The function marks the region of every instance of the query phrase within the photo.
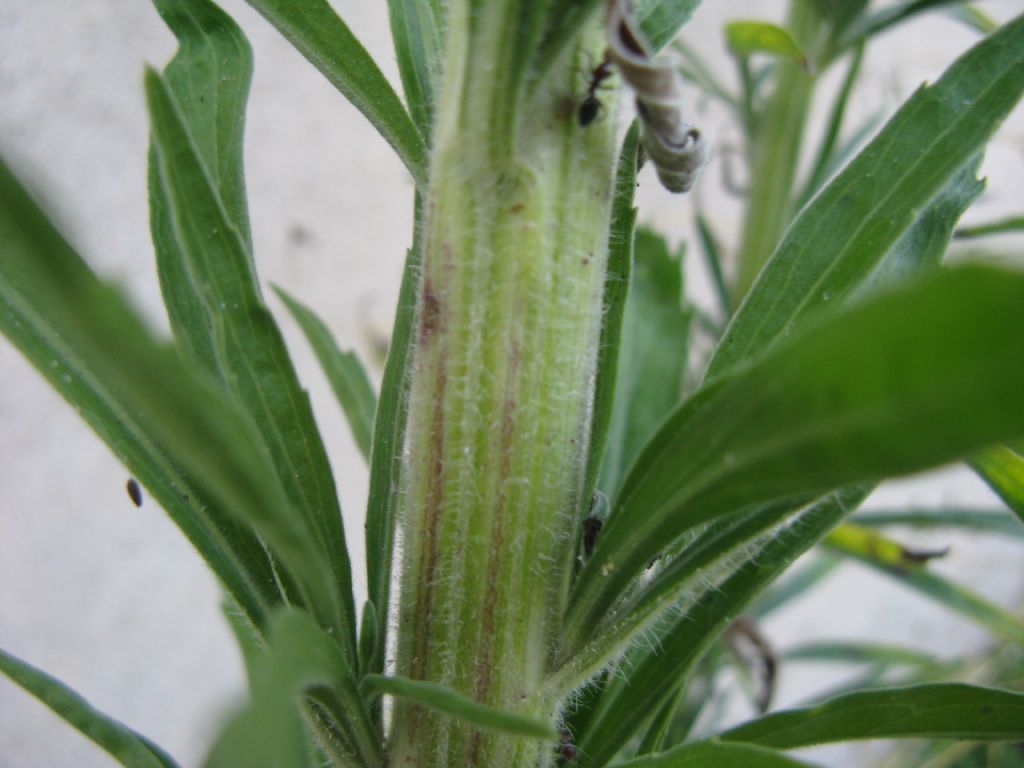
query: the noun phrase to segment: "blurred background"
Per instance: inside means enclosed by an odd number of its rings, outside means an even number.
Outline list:
[[[135,508],[124,491],[128,475],[106,448],[5,340],[0,340],[0,646],[64,680],[98,707],[155,740],[187,766],[198,765],[217,727],[244,688],[241,664],[220,612],[218,585],[178,531],[152,501]],[[149,238],[146,187],[147,120],[142,90],[142,65],[162,66],[174,52],[173,38],[145,0],[0,0],[0,153],[39,195],[95,270],[124,288],[156,329],[166,329]],[[386,343],[411,226],[412,182],[387,145],[320,75],[241,0],[223,0],[222,6],[242,24],[255,49],[256,69],[248,119],[247,172],[257,260],[264,286],[279,284],[318,311],[343,346],[355,348],[378,377],[381,346]],[[761,630],[778,650],[815,638],[905,643],[946,657],[989,648],[992,639],[976,625],[855,564],[843,564],[819,588],[770,617]],[[978,39],[977,33],[942,15],[930,15],[885,35],[868,48],[864,78],[854,97],[848,126],[900,104],[922,81],[935,79],[954,57]],[[687,198],[670,196],[646,169],[639,190],[640,219],[679,241],[692,241],[693,206],[698,205],[728,246],[735,245],[741,203],[723,185],[723,151],[740,138],[725,116],[693,93],[692,117],[712,144],[713,157],[697,190]],[[0,678],[0,768],[37,766],[99,768],[116,763],[18,688]],[[308,346],[273,295],[268,296],[311,396],[335,469],[358,587],[362,590],[362,521],[368,474]],[[900,539],[921,548],[951,547],[933,567],[1019,615],[1024,599],[1024,542],[976,535],[914,531]],[[968,223],[1021,212],[1024,202],[1024,110],[1018,109],[1002,128],[985,158],[988,192],[964,219]],[[884,485],[869,502],[871,506],[997,506],[995,498],[969,471],[956,467]],[[723,21],[741,18],[781,20],[787,3],[707,0],[683,33],[686,40],[734,81],[721,33]],[[397,85],[384,2],[334,0],[335,6]],[[838,683],[848,669],[820,665],[783,665],[776,705],[790,705]],[[829,766],[879,765],[887,748],[874,743],[815,750],[807,755]],[[688,292],[698,304],[710,305],[710,284],[695,253],[687,261]],[[1024,8],[1020,0],[993,0],[979,5],[1000,21]],[[1021,254],[1024,243],[1011,237],[994,241],[1003,252]],[[834,91],[844,68],[836,66],[820,87]],[[825,114],[819,114],[809,130],[820,131]],[[739,704],[732,716],[750,714]]]

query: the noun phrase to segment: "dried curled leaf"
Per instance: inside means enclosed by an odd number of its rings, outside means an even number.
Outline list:
[[[654,165],[662,185],[671,192],[684,193],[693,187],[707,158],[707,148],[700,131],[684,120],[679,76],[670,58],[663,55],[654,56],[633,26],[629,0],[608,0],[606,26],[609,43],[608,57],[618,67],[624,80],[634,90],[642,131],[641,141],[649,159]]]

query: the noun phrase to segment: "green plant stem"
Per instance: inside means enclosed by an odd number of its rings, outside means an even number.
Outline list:
[[[753,132],[748,134],[752,173],[747,211],[738,257],[738,268],[733,291],[733,304],[738,305],[777,244],[791,217],[800,152],[815,81],[814,76],[796,62],[780,59],[777,63],[778,70],[774,91],[760,120],[747,122]],[[788,27],[804,51],[813,56],[814,46],[809,44],[820,29],[820,20],[812,0],[793,0]]]
[[[583,41],[528,92],[521,90],[522,39],[514,22],[527,12],[526,0],[482,2],[450,1],[445,74],[438,105],[423,234],[424,250],[410,388],[407,452],[401,508],[401,584],[396,672],[406,677],[443,684],[487,705],[554,723],[559,705],[541,684],[563,613],[574,559],[599,332],[614,168],[615,132],[611,114],[582,129],[567,102],[580,99],[582,63],[600,58],[601,36]],[[551,745],[532,739],[480,731],[463,721],[398,700],[389,747],[393,766],[543,766]],[[602,94],[610,114],[612,95]]]

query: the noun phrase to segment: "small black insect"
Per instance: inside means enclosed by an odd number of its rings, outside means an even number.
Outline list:
[[[612,64],[606,52],[604,59],[592,71],[584,100],[580,104],[577,114],[578,122],[581,127],[585,127],[594,122],[602,110],[603,106],[596,94],[602,83],[612,75]]]
[[[129,497],[135,506],[141,508],[143,501],[143,496],[141,488],[137,480],[133,478],[129,478],[126,485],[126,489]]]

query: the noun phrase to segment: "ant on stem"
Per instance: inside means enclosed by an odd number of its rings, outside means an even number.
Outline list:
[[[592,70],[585,97],[578,109],[577,116],[579,127],[585,127],[593,123],[603,108],[602,104],[596,94],[602,83],[613,75],[612,69],[613,65],[606,50],[603,60]]]

